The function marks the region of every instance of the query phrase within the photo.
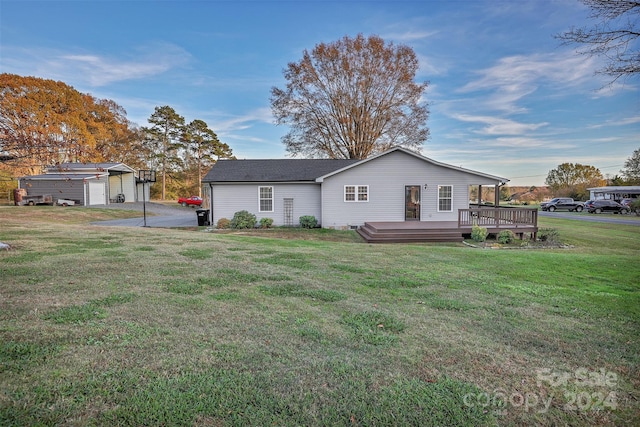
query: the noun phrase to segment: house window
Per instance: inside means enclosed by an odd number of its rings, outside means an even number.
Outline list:
[[[447,185],[445,186],[438,186],[438,211],[445,211],[449,212],[453,210],[452,207],[452,186]]]
[[[259,187],[259,212],[273,212],[273,187],[269,186],[268,187]]]
[[[368,195],[369,185],[346,185],[344,188],[344,202],[368,202]]]

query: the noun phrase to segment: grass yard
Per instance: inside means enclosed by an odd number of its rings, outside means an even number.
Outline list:
[[[351,232],[313,230],[254,235],[169,229],[97,227],[91,221],[137,215],[133,212],[78,208],[0,206],[0,241],[12,245],[12,250],[0,252],[0,425],[192,426],[299,425],[309,426],[590,425],[635,425],[640,416],[640,227],[540,218],[540,226],[555,228],[567,247],[551,249],[479,249],[457,244],[367,245]]]

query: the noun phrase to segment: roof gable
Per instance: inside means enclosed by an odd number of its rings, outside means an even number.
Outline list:
[[[250,160],[232,160],[225,159],[217,161],[202,181],[205,182],[295,182],[306,181],[315,182],[317,178],[331,172],[359,162],[359,160],[351,159],[272,159]]]
[[[508,179],[439,162],[423,156],[419,154],[401,147],[396,147],[387,151],[363,160],[357,159],[290,159],[218,160],[204,178],[202,182],[219,183],[267,182],[322,182],[327,178],[367,162],[373,161],[394,152],[401,152],[431,164],[453,170],[505,183],[509,181]]]
[[[394,152],[401,152],[419,159],[431,164],[453,170],[494,180],[504,183],[508,182],[509,179],[488,174],[481,172],[463,168],[439,162],[407,149],[400,147],[396,147],[389,150],[366,159],[360,160],[355,163],[334,171],[332,171],[324,175],[317,178],[317,182],[321,182],[325,179],[329,177],[358,166],[364,163],[369,162],[387,155]]]

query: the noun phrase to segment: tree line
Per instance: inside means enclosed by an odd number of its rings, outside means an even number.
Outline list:
[[[153,198],[174,198],[180,194],[201,194],[201,179],[211,165],[219,158],[233,158],[232,149],[221,141],[203,120],[196,119],[189,123],[172,108],[168,106],[156,107],[154,112],[148,120],[150,126],[140,127],[127,119],[125,109],[112,100],[96,98],[89,94],[83,94],[63,82],[46,79],[3,73],[0,77],[0,184],[9,182],[15,177],[42,173],[46,167],[68,162],[94,163],[103,162],[122,162],[135,169],[156,169],[161,180],[151,188]]]
[[[187,193],[200,194],[202,174],[219,158],[233,158],[232,150],[200,119],[188,123],[170,106],[156,107],[146,127],[140,127],[126,119],[126,110],[114,102],[80,93],[63,82],[3,73],[0,77],[0,170],[11,168],[15,176],[40,173],[45,167],[65,162],[123,162],[134,168],[158,170],[159,183],[152,187],[152,196],[164,199]],[[285,88],[273,87],[271,91],[271,108],[277,123],[289,125],[290,132],[282,139],[287,151],[293,156],[363,159],[396,146],[419,150],[430,134],[426,124],[428,109],[422,98],[428,84],[414,82],[418,66],[417,54],[410,47],[386,42],[378,36],[366,37],[360,34],[354,38],[346,37],[331,43],[320,43],[310,52],[304,50],[302,61],[289,63],[284,73],[287,84]]]
[[[608,179],[604,177],[599,169],[590,165],[585,165],[578,163],[562,163],[555,168],[549,171],[545,181],[554,196],[558,196],[571,197],[577,200],[585,200],[589,198],[590,193],[588,188],[592,188],[604,186],[623,186],[640,185],[640,148],[633,152],[631,156],[624,162],[624,168],[620,170],[621,175],[616,175]]]
[[[39,173],[44,167],[66,162],[123,162],[136,169],[153,169],[159,172],[160,182],[152,187],[152,197],[174,198],[179,194],[200,194],[202,174],[219,158],[233,158],[232,150],[201,119],[188,123],[170,106],[156,107],[145,128],[127,120],[125,109],[114,102],[80,93],[63,82],[0,73],[0,186],[4,178]],[[331,43],[320,43],[311,51],[304,50],[302,60],[288,64],[284,71],[286,87],[271,89],[271,108],[277,124],[286,124],[290,131],[281,139],[291,156],[364,159],[396,145],[419,151],[430,134],[426,122],[430,111],[422,100],[428,83],[415,81],[418,64],[417,54],[410,47],[386,42],[378,36],[366,37],[360,34],[353,38],[346,37]],[[611,61],[602,72],[616,78],[638,75],[637,26],[640,3],[636,1],[581,0],[592,12],[590,17],[596,21],[592,28],[575,28],[556,36],[565,43],[588,47],[580,53],[607,56]],[[588,165],[565,163],[548,173],[546,183],[555,193],[584,198],[587,187],[603,185],[605,181],[598,169]],[[626,164],[621,176],[613,178],[615,185],[640,183],[637,164],[639,155],[637,150]]]

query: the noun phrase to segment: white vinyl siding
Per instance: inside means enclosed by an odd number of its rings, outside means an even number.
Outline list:
[[[274,208],[274,201],[273,186],[260,186],[258,191],[259,195],[259,212],[273,212]]]
[[[368,195],[369,193],[369,185],[344,185],[344,202],[367,202],[369,199]]]
[[[257,191],[258,182],[249,184],[214,184],[211,188],[212,219],[214,226],[220,218],[232,219],[235,213],[242,210],[246,210],[256,215],[258,221],[263,218],[272,218],[275,226],[291,225],[285,223],[285,204],[284,199],[293,199],[293,212],[286,212],[291,217],[294,226],[299,225],[299,217],[305,215],[312,215],[321,223],[320,184],[302,183],[298,184],[286,183],[269,185],[273,188],[273,212],[258,212]]]
[[[453,189],[451,185],[438,185],[438,212],[451,212],[453,209]]]
[[[405,185],[421,185],[421,196],[420,221],[458,221],[458,209],[469,208],[469,185],[496,185],[496,181],[489,178],[459,170],[452,169],[425,161],[402,152],[395,151],[326,178],[322,183],[322,227],[344,228],[362,225],[366,222],[385,221],[405,222]],[[368,185],[368,203],[344,203],[344,186],[352,186],[356,184]],[[451,211],[439,211],[438,206],[438,187],[441,183],[451,186]]]

